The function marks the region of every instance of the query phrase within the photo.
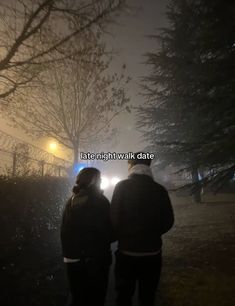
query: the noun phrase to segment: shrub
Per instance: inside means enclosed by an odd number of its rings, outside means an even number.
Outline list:
[[[16,305],[56,305],[56,297],[66,294],[63,266],[61,253],[59,231],[62,211],[70,192],[70,184],[67,178],[49,177],[30,177],[8,178],[0,177],[0,225],[1,269],[0,284],[2,292],[0,299],[0,304],[5,306]]]

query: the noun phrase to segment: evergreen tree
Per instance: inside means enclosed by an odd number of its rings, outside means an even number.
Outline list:
[[[204,1],[181,0],[181,1],[172,0],[168,6],[167,15],[169,22],[169,27],[160,30],[159,34],[152,37],[157,40],[159,47],[156,52],[146,54],[147,58],[146,62],[151,68],[151,74],[143,79],[143,86],[146,104],[138,109],[138,126],[142,129],[144,137],[150,144],[150,149],[155,151],[163,166],[170,163],[191,171],[193,180],[198,188],[198,169],[202,168],[206,173],[203,183],[220,181],[233,175],[235,169],[234,162],[235,149],[234,134],[235,127],[234,86],[234,60],[235,43],[233,30],[235,26],[233,17],[235,8],[233,1],[210,0]],[[197,201],[201,200],[198,194]]]

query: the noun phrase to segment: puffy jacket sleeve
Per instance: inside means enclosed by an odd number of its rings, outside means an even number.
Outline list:
[[[62,251],[64,257],[68,256],[67,255],[66,253],[68,241],[69,241],[68,226],[68,222],[69,214],[71,199],[69,199],[66,204],[62,214],[61,226],[60,227],[60,235]]]
[[[105,197],[103,195],[103,202],[105,210],[104,212],[105,222],[107,226],[106,230],[109,234],[110,239],[109,240],[111,243],[115,241],[116,241],[116,237],[115,236],[113,227],[110,217],[110,204],[109,200]]]
[[[122,187],[121,183],[118,183],[115,188],[113,194],[111,202],[111,207],[110,212],[111,220],[114,230],[115,231],[116,231],[120,222],[120,215],[122,199],[123,196]]]
[[[161,210],[161,221],[162,219],[161,226],[161,234],[163,234],[169,231],[172,227],[174,223],[174,215],[172,206],[171,201],[168,194],[167,190],[163,189],[162,194],[162,198],[160,210]]]

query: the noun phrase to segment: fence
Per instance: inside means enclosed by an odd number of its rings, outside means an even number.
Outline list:
[[[57,157],[50,153],[39,148],[35,146],[10,135],[4,132],[0,131],[0,175],[15,176],[22,176],[33,175],[42,176],[46,175],[57,176],[67,176],[68,172],[71,167],[71,163],[68,161]]]

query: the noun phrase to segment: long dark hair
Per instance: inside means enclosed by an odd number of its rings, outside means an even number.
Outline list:
[[[73,192],[76,194],[79,193],[80,190],[85,190],[89,188],[93,188],[99,189],[100,179],[101,181],[101,175],[99,170],[95,168],[91,167],[89,167],[81,170],[77,176],[76,180],[76,184],[73,188]]]

